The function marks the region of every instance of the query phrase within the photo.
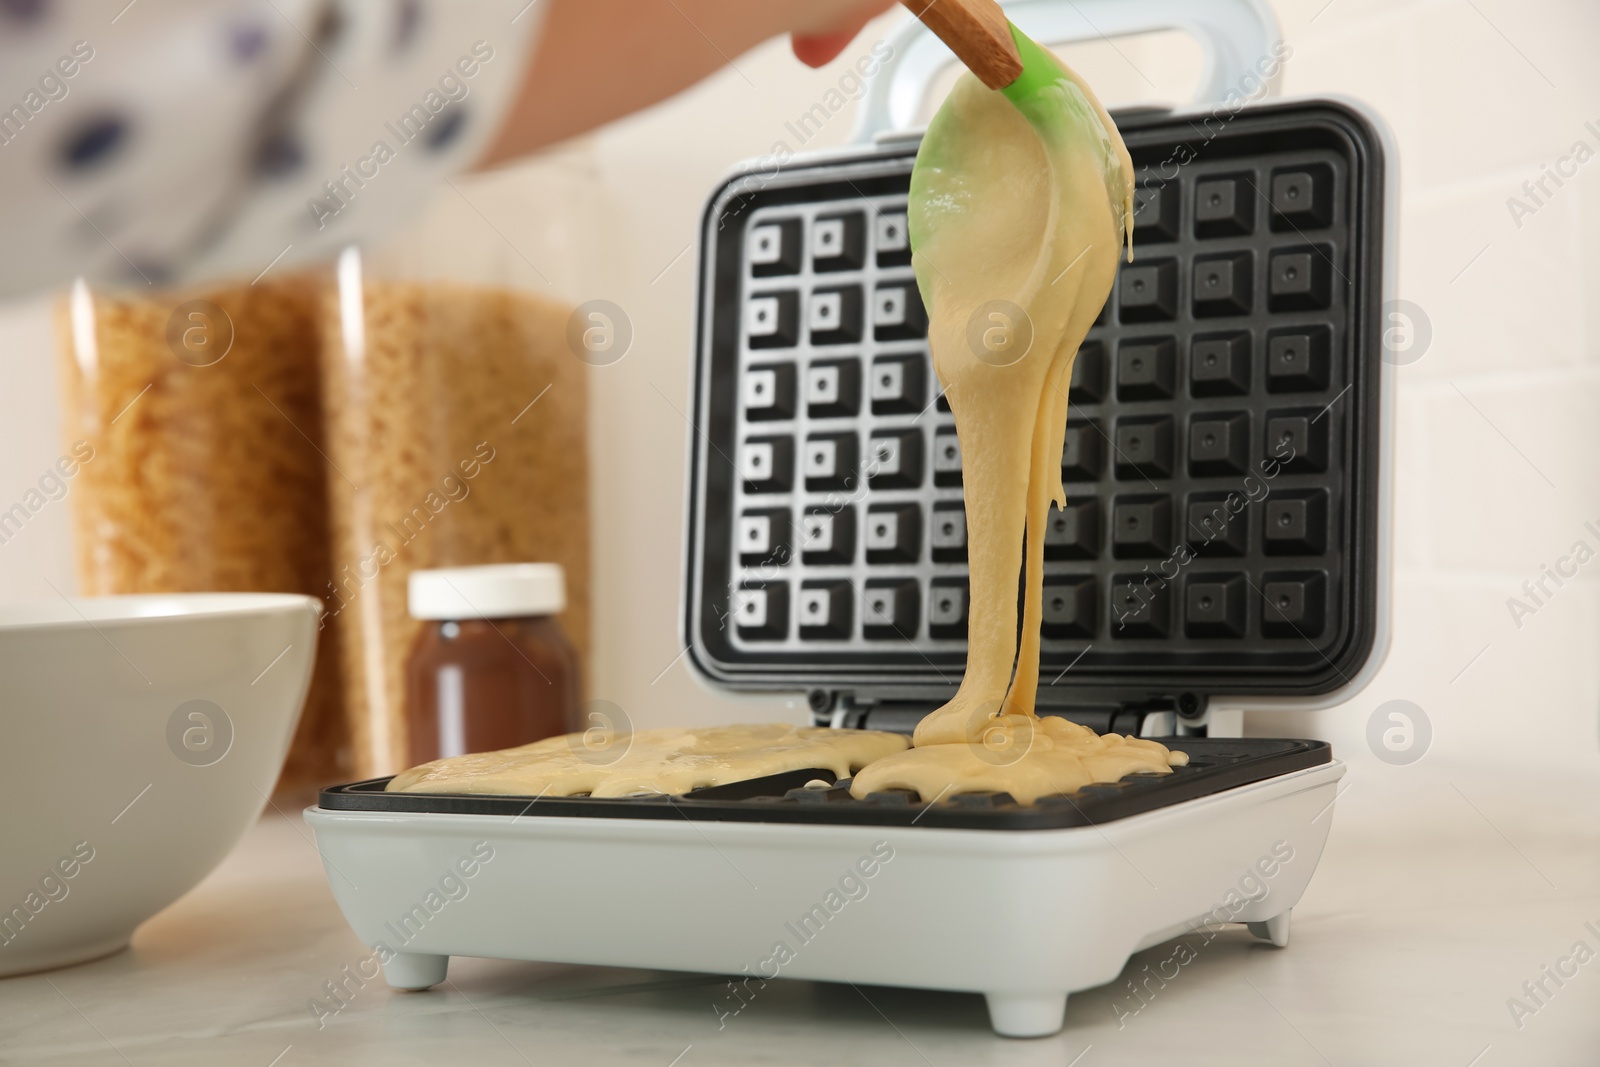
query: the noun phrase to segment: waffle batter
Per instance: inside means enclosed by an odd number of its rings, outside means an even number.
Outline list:
[[[1005,792],[1022,804],[1032,804],[1040,797],[1071,793],[1089,784],[1113,782],[1133,773],[1169,773],[1169,766],[1188,762],[1185,753],[1171,752],[1158,742],[1113,734],[1101,735],[1058,716],[1008,714],[987,720],[978,742],[920,746],[876,760],[855,776],[850,791],[859,799],[876,792],[899,789],[912,790],[928,802],[956,793]]]
[[[914,749],[873,764],[854,779],[854,796],[891,788],[912,789],[928,800],[952,791],[1005,790],[1022,802],[1142,771],[1164,773],[1187,758],[1153,742],[1097,734],[1062,719],[1034,715],[1039,666],[1044,530],[1051,504],[1065,505],[1060,469],[1071,371],[1076,352],[1108,296],[1125,242],[1131,259],[1133,172],[1130,158],[1114,124],[1087,87],[1060,62],[1061,79],[1015,105],[968,74],[961,78],[930,125],[913,172],[909,210],[916,278],[929,313],[933,361],[955,417],[962,450],[971,596],[967,668],[957,696],[918,723]],[[1015,591],[1025,535],[1027,548],[1020,649]]]
[[[726,784],[800,769],[827,769],[837,778],[844,778],[869,763],[908,748],[903,736],[875,731],[798,727],[788,724],[754,724],[691,729],[661,728],[626,734],[570,734],[504,750],[450,757],[412,768],[394,777],[385,789],[404,792],[616,797],[643,794],[682,794],[697,788]]]

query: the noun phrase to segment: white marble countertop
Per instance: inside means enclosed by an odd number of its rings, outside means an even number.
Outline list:
[[[457,958],[448,984],[425,994],[396,994],[374,980],[322,1027],[308,1004],[341,969],[365,955],[332,901],[309,832],[300,819],[271,810],[204,884],[139,929],[130,950],[87,965],[0,981],[0,1062],[93,1066],[162,1064],[246,1065],[571,1064],[697,1067],[704,1064],[1094,1065],[1120,1063],[1327,1065],[1431,1064],[1458,1067],[1600,1064],[1600,958],[1581,967],[1517,1025],[1506,1002],[1582,942],[1600,949],[1600,775],[1495,782],[1482,772],[1418,767],[1353,769],[1320,869],[1295,914],[1292,945],[1277,951],[1231,926],[1138,1013],[1119,1020],[1113,1006],[1129,996],[1121,982],[1073,996],[1063,1032],[1046,1040],[1010,1041],[992,1036],[980,996],[779,980],[721,1030],[714,1008],[725,993],[723,978],[700,975]],[[1134,958],[1124,979],[1171,953],[1158,947]]]

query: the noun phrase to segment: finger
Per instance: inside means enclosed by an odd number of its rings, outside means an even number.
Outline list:
[[[793,52],[800,61],[813,68],[821,67],[839,56],[855,36],[856,31],[811,35],[795,35],[792,39]]]
[[[892,5],[892,0],[868,0],[828,29],[814,33],[795,33],[792,38],[792,46],[795,56],[810,67],[820,67],[838,57],[870,20]]]

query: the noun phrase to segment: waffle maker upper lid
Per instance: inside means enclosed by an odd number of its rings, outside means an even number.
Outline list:
[[[1199,709],[1213,697],[1327,704],[1346,697],[1374,672],[1387,640],[1388,372],[1381,331],[1393,256],[1385,132],[1359,105],[1323,100],[1242,105],[1262,66],[1248,61],[1217,104],[1184,111],[1115,112],[1138,171],[1134,263],[1126,265],[1075,366],[1063,469],[1069,507],[1053,515],[1047,542],[1041,705]],[[931,368],[905,233],[904,202],[917,136],[896,133],[846,151],[753,161],[714,191],[704,216],[683,620],[692,663],[715,682],[735,688],[807,689],[819,714],[847,700],[923,707],[946,699],[958,684],[965,656],[965,566],[958,441]],[[1228,16],[1192,29],[1211,37],[1210,95],[1238,57],[1287,53],[1254,2],[1222,0],[1195,6]],[[862,102],[865,130],[921,99],[904,84],[931,76],[936,41],[911,25]],[[1063,28],[1057,4],[1015,4],[1009,14],[1036,39],[1059,41],[1089,35],[1083,26]],[[1146,29],[1169,5],[1117,3],[1129,28]]]

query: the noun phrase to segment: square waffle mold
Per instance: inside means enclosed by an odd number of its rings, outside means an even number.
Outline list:
[[[1139,714],[1156,708],[1198,716],[1215,695],[1313,695],[1343,687],[1367,660],[1378,637],[1380,338],[1384,177],[1379,135],[1360,113],[1328,100],[1252,107],[1222,124],[1157,112],[1116,116],[1137,170],[1135,248],[1076,361],[1061,465],[1068,506],[1052,512],[1046,537],[1041,704],[1071,710],[1096,728],[1138,732]],[[875,708],[873,724],[896,729],[954,691],[964,668],[968,588],[960,445],[927,348],[927,320],[911,269],[905,202],[918,139],[881,140],[875,151],[730,180],[713,195],[705,218],[684,621],[695,665],[717,682],[739,688],[807,689],[819,720],[856,723],[850,709]]]

